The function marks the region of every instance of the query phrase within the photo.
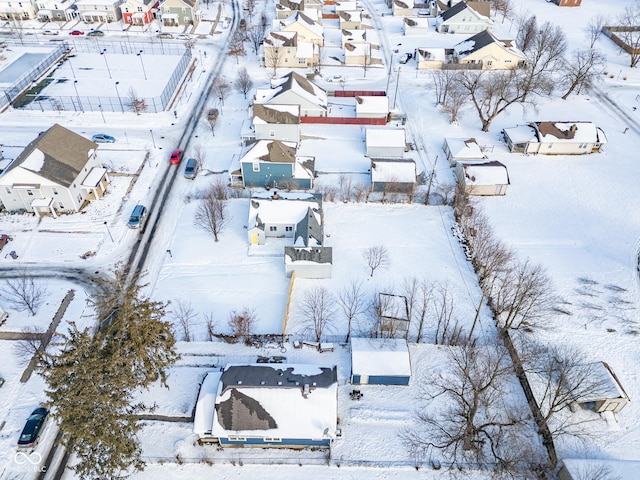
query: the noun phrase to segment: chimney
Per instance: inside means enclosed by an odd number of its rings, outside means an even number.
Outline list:
[[[575,132],[577,130],[577,126],[578,125],[574,124],[570,127],[570,131],[573,132]]]

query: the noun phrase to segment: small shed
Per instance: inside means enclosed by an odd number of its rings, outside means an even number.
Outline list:
[[[367,128],[365,136],[366,150],[366,156],[372,158],[403,158],[407,147],[405,130],[401,128],[397,129],[381,129]]]
[[[387,96],[355,96],[356,106],[356,118],[387,118],[389,111],[389,100]]]
[[[416,184],[416,168],[415,161],[411,159],[377,159],[371,161],[371,189],[375,192],[400,193],[412,193]]]
[[[607,412],[618,413],[629,403],[630,399],[619,380],[609,365],[604,362],[597,362],[594,364],[589,364],[584,368],[588,368],[594,377],[594,382],[597,386],[594,390],[593,394],[583,396],[576,400],[579,404],[597,413]]]
[[[409,353],[406,341],[402,339],[360,338],[351,338],[351,356],[352,360],[351,383],[357,385],[371,384],[384,385],[408,385],[411,377],[411,370]]]
[[[501,196],[506,194],[507,187],[510,183],[507,169],[505,165],[497,161],[487,161],[482,163],[472,162],[457,162],[455,166],[455,171],[458,183],[465,193],[469,195],[488,196]]]
[[[466,162],[473,161],[483,161],[487,158],[478,144],[475,138],[469,138],[465,139],[459,138],[445,138],[443,146],[443,149],[451,166],[455,166],[455,162],[462,161]]]

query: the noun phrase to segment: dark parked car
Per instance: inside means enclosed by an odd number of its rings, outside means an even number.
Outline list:
[[[94,30],[87,33],[87,36],[91,36],[100,37],[104,36],[104,32],[99,30]]]
[[[404,53],[401,57],[399,61],[400,64],[405,64],[412,58],[412,54],[410,53]]]
[[[97,143],[113,143],[116,141],[114,137],[109,135],[103,134],[97,134],[92,136],[92,141],[96,142]]]
[[[18,447],[25,448],[33,447],[36,443],[45,421],[49,412],[47,409],[41,407],[34,410],[29,417],[23,429],[17,444]]]

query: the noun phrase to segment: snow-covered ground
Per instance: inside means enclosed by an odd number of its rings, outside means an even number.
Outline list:
[[[601,419],[586,442],[557,441],[559,456],[640,460],[640,387],[637,348],[639,292],[637,266],[640,224],[637,157],[640,138],[594,94],[540,100],[536,111],[513,106],[495,120],[488,133],[482,132],[471,108],[463,111],[457,126],[435,107],[430,73],[417,71],[413,62],[398,68],[399,55],[419,47],[459,41],[457,35],[402,36],[402,20],[392,17],[382,1],[363,3],[385,17],[378,18],[382,57],[393,61],[392,68],[324,67],[317,83],[328,90],[341,87],[325,80],[341,74],[347,89],[383,89],[389,84],[391,103],[408,116],[406,128],[418,149],[411,154],[424,172],[435,168],[435,192],[453,183],[453,176],[441,148],[444,137],[476,138],[479,144],[494,146],[489,158],[507,164],[511,183],[505,196],[478,200],[499,237],[523,258],[544,265],[569,315],[557,315],[545,331],[533,333],[540,342],[577,347],[589,360],[609,362],[633,401],[611,423]],[[156,386],[140,395],[145,404],[157,404],[159,416],[190,417],[199,385],[206,372],[227,363],[254,361],[260,349],[207,341],[205,315],[212,314],[219,331],[225,332],[229,311],[249,306],[256,309],[260,333],[280,333],[289,289],[279,248],[250,255],[245,227],[248,213],[246,198],[230,201],[232,220],[218,243],[194,224],[195,196],[241,152],[240,129],[251,101],[234,91],[222,107],[210,100],[222,112],[214,137],[201,120],[190,146],[204,150],[204,168],[194,182],[178,176],[155,238],[158,246],[148,256],[147,292],[155,299],[190,304],[196,314],[192,342],[179,343],[182,359],[169,373],[169,391]],[[0,117],[0,141],[6,157],[13,158],[40,132],[56,122],[86,136],[101,132],[116,135],[118,142],[99,147],[100,158],[114,173],[108,194],[78,215],[38,220],[29,216],[0,215],[0,232],[14,236],[0,256],[0,266],[79,265],[104,271],[123,259],[139,233],[125,227],[132,205],[149,202],[195,101],[227,31],[219,26],[221,33],[197,41],[194,52],[198,65],[171,112],[137,116],[132,113],[88,113],[5,111]],[[209,478],[213,461],[218,478],[377,478],[446,478],[447,472],[415,468],[397,433],[412,422],[411,412],[418,405],[413,388],[431,370],[446,369],[441,357],[424,345],[411,347],[414,370],[412,387],[361,387],[366,396],[359,403],[348,399],[350,363],[347,347],[340,346],[332,353],[287,349],[288,363],[338,364],[339,410],[344,435],[333,446],[330,467],[324,457],[311,452],[224,451],[196,445],[190,422],[148,422],[140,437],[149,466],[134,478]],[[319,285],[334,293],[353,279],[361,279],[368,294],[382,288],[396,291],[408,277],[447,282],[456,295],[456,314],[469,325],[481,296],[477,280],[451,230],[452,211],[440,206],[324,203],[327,241],[335,253],[331,280],[295,280],[287,332],[296,335],[302,330],[299,302],[306,289]],[[509,154],[499,136],[500,129],[538,120],[592,121],[606,132],[608,143],[600,154],[550,157]],[[0,340],[0,375],[6,379],[0,398],[0,478],[17,478],[26,473],[13,459],[15,442],[26,417],[45,398],[43,381],[35,374],[25,385],[18,381],[27,362],[13,348],[14,341]],[[316,156],[318,171],[353,171],[358,181],[369,181],[361,127],[303,126],[302,153]],[[560,8],[543,0],[519,0],[518,13],[535,12],[539,23],[548,20],[562,26],[572,50],[584,45],[586,23],[599,12],[612,17],[633,1],[584,3],[580,8]],[[599,88],[631,117],[640,120],[640,71],[627,67],[628,56],[604,36],[595,44],[607,55],[608,69]],[[92,322],[81,286],[49,280],[47,302],[34,318],[2,305],[10,314],[0,333],[31,326],[46,327],[69,288],[77,292],[58,330],[63,332],[67,321]],[[383,243],[390,252],[390,266],[369,278],[361,254],[362,248]],[[255,86],[264,86],[270,77],[247,46],[248,55],[239,61],[251,73]],[[148,39],[150,32],[123,31],[113,24],[101,26],[110,40]],[[127,79],[141,76],[141,61],[134,55],[117,62]],[[516,34],[516,23],[508,19],[498,27],[502,39]],[[489,341],[495,332],[483,310],[481,335]],[[37,451],[45,453],[54,432],[50,421]],[[229,81],[234,80],[238,66],[232,58],[222,72]],[[339,315],[331,335],[346,335],[346,323]],[[458,478],[483,479],[481,472],[457,472]],[[319,177],[318,185],[337,182],[337,174]],[[158,64],[154,60],[146,71],[152,84]],[[215,18],[216,2],[203,9]],[[230,5],[222,4],[223,16],[232,16]],[[84,60],[79,56],[71,60],[76,70]],[[512,402],[524,402],[515,387]],[[17,260],[4,256],[12,249],[19,255]],[[93,67],[106,68],[102,58]],[[328,38],[340,41],[333,29]],[[255,465],[281,462],[294,465]],[[73,25],[88,32],[91,26]]]

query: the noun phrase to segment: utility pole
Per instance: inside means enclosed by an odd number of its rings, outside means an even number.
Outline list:
[[[429,205],[429,201],[430,193],[434,176],[435,176],[435,171],[438,158],[438,156],[436,156],[436,158],[433,163],[433,168],[430,175],[428,187],[425,200],[425,205]]]

